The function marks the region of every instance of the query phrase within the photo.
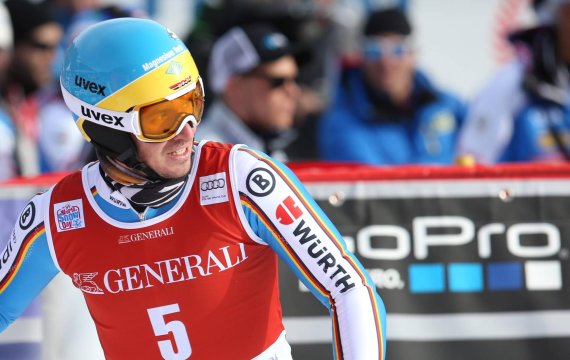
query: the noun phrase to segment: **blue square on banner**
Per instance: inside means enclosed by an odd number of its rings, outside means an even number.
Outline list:
[[[439,293],[445,291],[445,277],[443,264],[439,263],[434,263],[432,264],[414,264],[409,266],[409,277],[410,291],[413,293]]]
[[[522,277],[522,266],[520,262],[492,262],[487,265],[487,276],[488,288],[495,291],[506,290],[514,290],[521,289],[523,280]]]
[[[481,264],[477,263],[452,263],[448,265],[449,279],[449,289],[453,292],[479,292],[483,290],[483,269]]]

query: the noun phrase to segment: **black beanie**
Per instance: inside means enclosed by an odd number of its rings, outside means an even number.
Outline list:
[[[17,42],[23,40],[28,39],[31,33],[38,27],[47,23],[57,22],[57,19],[50,5],[46,1],[39,3],[33,3],[26,0],[9,0],[5,2],[5,4],[10,16],[13,28],[14,41]]]
[[[393,33],[407,36],[411,34],[412,30],[411,26],[405,14],[398,8],[388,8],[390,9],[378,10],[371,12],[366,22],[364,29],[364,35],[367,36],[378,35],[388,33]]]

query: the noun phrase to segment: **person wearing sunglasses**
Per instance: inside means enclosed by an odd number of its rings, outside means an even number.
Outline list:
[[[341,69],[337,88],[328,108],[319,122],[317,137],[320,158],[331,161],[351,161],[374,164],[389,165],[422,163],[435,164],[453,164],[456,138],[464,118],[465,106],[457,97],[436,87],[416,65],[416,47],[412,34],[412,27],[403,11],[396,7],[372,11],[363,27],[361,63]]]
[[[71,114],[65,105],[61,97],[58,84],[52,71],[56,60],[56,52],[63,35],[63,30],[57,19],[49,2],[32,2],[28,0],[7,0],[5,5],[9,12],[13,28],[14,40],[13,51],[6,80],[0,89],[8,111],[14,122],[17,135],[17,156],[18,174],[27,176],[45,172],[60,171],[79,168],[83,163],[85,144],[77,130],[71,121],[62,121],[63,117],[71,120]]]
[[[356,360],[385,360],[386,320],[384,305],[368,273],[349,250],[334,226],[286,165],[248,146],[193,140],[202,118],[205,103],[203,81],[188,49],[174,33],[153,20],[123,18],[99,22],[80,33],[66,51],[60,80],[63,96],[82,135],[95,147],[98,160],[63,178],[46,192],[35,196],[23,209],[0,259],[0,332],[8,327],[57,273],[63,272],[82,293],[95,325],[106,359],[291,359],[291,349],[286,339],[279,297],[278,258],[282,259],[331,313],[335,357]],[[295,85],[289,80],[273,80],[278,76],[260,72],[243,75],[264,83],[268,92]]]
[[[265,152],[281,161],[288,160],[284,149],[296,138],[293,128],[295,112],[300,93],[300,89],[297,83],[298,68],[294,55],[299,49],[288,41],[285,35],[267,23],[252,23],[243,26],[233,27],[220,37],[213,45],[209,64],[208,79],[216,98],[197,133],[198,138],[207,139],[229,143],[242,143]]]
[[[5,180],[17,176],[16,151],[16,134],[13,121],[6,110],[4,101],[0,93],[0,180]],[[0,2],[0,89],[4,83],[8,73],[8,68],[12,54],[13,38],[13,32],[9,14],[4,4]]]

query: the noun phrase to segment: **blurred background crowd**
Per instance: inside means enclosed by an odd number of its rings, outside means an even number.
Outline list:
[[[62,98],[58,79],[66,46],[85,28],[103,20],[128,16],[154,19],[170,27],[186,43],[200,70],[206,90],[206,108],[196,138],[251,145],[282,161],[312,161],[351,162],[385,166],[412,165],[493,164],[507,162],[564,162],[570,159],[570,0],[101,0],[0,0],[0,180],[77,169],[95,158],[91,145],[83,140]],[[63,351],[84,353],[83,360],[102,358],[97,351],[84,352],[85,343],[96,340],[95,330],[74,326],[82,299],[52,296],[66,304],[44,311],[63,331],[50,331],[43,350],[47,359],[74,359],[74,355],[62,356]],[[77,78],[75,85],[89,90],[89,79]],[[56,309],[69,309],[66,322]],[[72,334],[76,341],[64,340]]]
[[[95,158],[91,146],[82,139],[60,94],[58,77],[65,48],[81,30],[105,19],[129,16],[156,19],[169,27],[186,42],[202,74],[206,91],[206,110],[196,138],[246,144],[260,149],[281,161],[318,161],[355,162],[378,165],[430,164],[435,165],[537,161],[562,162],[570,159],[570,0],[433,1],[391,0],[71,0],[0,0],[0,180],[78,168]],[[76,86],[89,86],[84,79],[76,79]]]

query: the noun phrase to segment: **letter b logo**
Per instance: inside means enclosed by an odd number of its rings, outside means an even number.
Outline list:
[[[266,196],[274,190],[275,186],[275,178],[271,171],[267,169],[263,168],[256,168],[250,172],[247,178],[246,182],[247,190],[254,195],[261,197]]]
[[[263,190],[266,190],[270,185],[270,181],[266,179],[265,179],[259,174],[254,176],[253,175],[252,181],[257,185]]]

